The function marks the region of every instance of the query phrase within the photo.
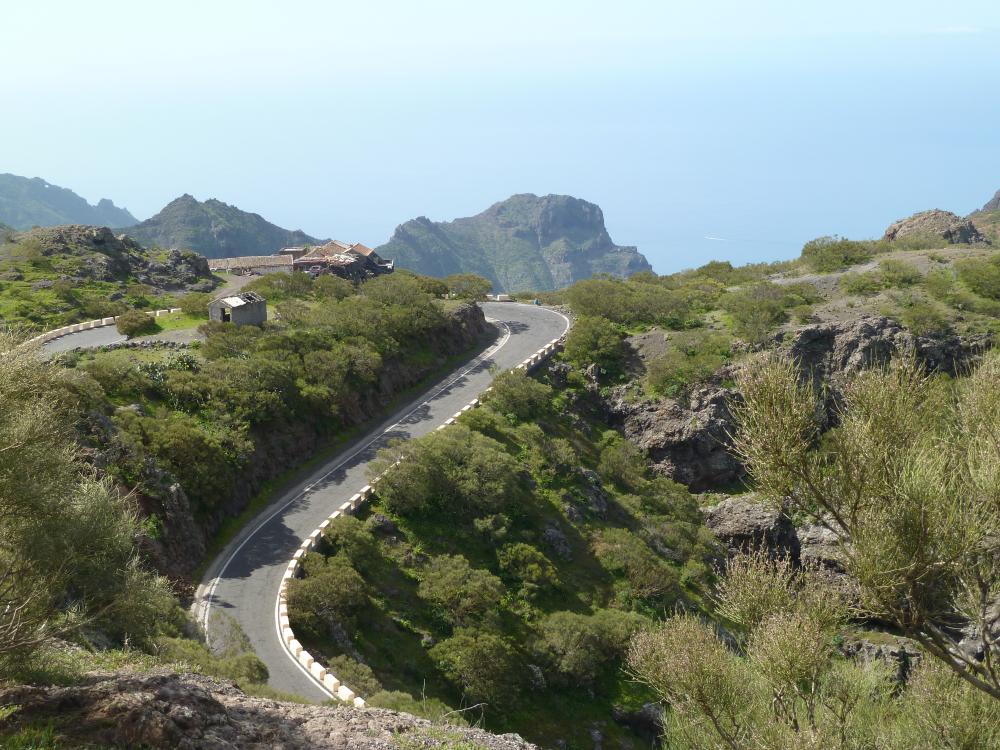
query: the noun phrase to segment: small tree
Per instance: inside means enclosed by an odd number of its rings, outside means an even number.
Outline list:
[[[807,514],[836,533],[843,545],[848,572],[859,585],[862,606],[871,617],[890,621],[970,684],[1000,700],[1000,652],[995,628],[995,607],[1000,595],[1000,469],[1000,359],[991,355],[976,371],[945,392],[912,363],[861,373],[846,387],[838,417],[839,429],[825,437],[822,452],[814,449],[819,434],[821,406],[810,384],[801,382],[795,363],[774,354],[744,369],[737,383],[744,399],[731,405],[739,423],[734,445],[762,494],[777,504],[791,503],[792,510]],[[982,658],[963,648],[960,626],[971,623],[982,640]]]

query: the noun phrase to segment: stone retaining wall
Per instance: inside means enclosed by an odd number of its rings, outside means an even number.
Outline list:
[[[288,582],[298,576],[303,556],[316,547],[323,532],[332,521],[342,515],[350,515],[360,509],[372,496],[381,477],[375,477],[371,485],[367,485],[338,508],[304,540],[285,570],[279,589],[276,612],[277,624],[284,647],[291,657],[298,662],[315,681],[334,697],[358,707],[365,707],[365,701],[315,659],[299,642],[290,626],[287,599]],[[529,372],[562,348],[564,336],[553,340],[515,368]],[[480,398],[475,398],[436,429],[441,430],[454,423],[461,414],[480,405]],[[493,387],[489,387],[483,393],[489,393]]]

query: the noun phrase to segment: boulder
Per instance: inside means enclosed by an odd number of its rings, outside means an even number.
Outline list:
[[[714,506],[704,509],[705,524],[725,546],[730,555],[741,552],[764,551],[774,559],[789,559],[796,563],[800,561],[800,547],[799,540],[792,522],[784,512],[758,500],[752,495],[731,497]]]

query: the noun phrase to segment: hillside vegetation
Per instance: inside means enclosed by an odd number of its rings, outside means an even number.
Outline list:
[[[127,236],[116,236],[106,228],[72,225],[18,232],[0,230],[0,316],[6,325],[46,331],[69,323],[121,314],[128,309],[157,309],[173,306],[178,296],[189,291],[206,291],[215,287],[216,281],[210,274],[205,259],[190,252],[147,251]]]
[[[567,286],[575,281],[603,273],[623,277],[651,268],[637,248],[614,245],[606,230],[602,211],[597,205],[569,196],[520,194],[495,204],[478,215],[449,222],[433,222],[423,216],[398,226],[389,242],[377,248],[382,257],[395,259],[398,266],[440,278],[457,273],[475,273],[492,281],[494,291],[550,290]]]
[[[305,577],[294,582],[288,594],[294,629],[312,652],[373,704],[435,714],[466,707],[466,720],[483,720],[489,728],[515,731],[547,747],[561,740],[571,747],[587,747],[591,729],[598,726],[609,746],[632,747],[640,737],[613,717],[638,712],[651,696],[630,683],[620,669],[630,636],[676,608],[699,608],[717,550],[692,496],[681,485],[648,476],[641,452],[598,423],[584,425],[566,416],[566,395],[513,370],[500,376],[484,406],[462,416],[456,426],[383,452],[371,469],[372,476],[386,471],[376,499],[360,516],[340,518],[326,529],[320,551],[305,558]]]

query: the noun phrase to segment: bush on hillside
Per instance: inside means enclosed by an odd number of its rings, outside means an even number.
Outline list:
[[[481,276],[469,273],[461,273],[445,277],[444,282],[447,286],[449,293],[460,299],[476,301],[485,300],[492,287],[492,283]]]
[[[485,570],[472,568],[464,557],[456,555],[445,555],[432,558],[423,573],[418,592],[421,597],[438,608],[449,622],[458,626],[476,623],[489,613],[496,610],[505,591],[502,581]]]
[[[994,256],[988,259],[982,258],[974,258],[957,261],[955,267],[959,279],[970,289],[977,294],[992,300],[1000,300],[1000,257]]]
[[[727,362],[731,356],[732,338],[724,334],[698,331],[687,333],[679,333],[671,335],[666,353],[647,363],[647,382],[656,393],[670,397],[678,396],[692,385],[707,379]]]
[[[208,306],[213,298],[211,294],[205,293],[192,292],[184,295],[179,300],[178,305],[183,313],[190,317],[208,320]]]
[[[141,335],[155,332],[158,328],[155,318],[140,311],[136,310],[127,310],[117,317],[116,324],[117,330],[122,334],[130,338]]]
[[[592,685],[605,670],[619,662],[626,650],[633,634],[648,624],[648,620],[638,614],[614,610],[599,610],[591,616],[566,611],[551,613],[538,624],[534,651],[548,667],[551,675],[565,684],[574,685]]]
[[[434,432],[421,438],[380,451],[369,470],[369,477],[383,475],[378,487],[378,495],[390,511],[404,515],[442,511],[457,518],[499,511],[516,501],[520,494],[519,487],[521,468],[498,442],[457,423],[448,430]]]
[[[616,326],[603,317],[582,317],[577,319],[567,335],[563,356],[568,361],[580,368],[595,364],[613,374],[621,370],[626,358],[627,352],[622,335]]]
[[[530,377],[524,370],[512,369],[499,374],[493,381],[491,391],[483,396],[483,401],[500,414],[511,417],[516,421],[525,421],[538,418],[548,409],[552,394],[552,389]]]
[[[294,626],[315,637],[325,634],[329,621],[336,621],[348,625],[354,622],[354,618],[369,602],[367,585],[345,555],[327,558],[316,554],[307,554],[303,560],[304,577],[289,580],[287,600],[289,612]]]
[[[430,649],[430,656],[449,680],[459,687],[469,702],[482,702],[501,707],[509,705],[519,692],[519,675],[520,661],[513,645],[507,638],[490,633],[461,627],[453,635]]]
[[[870,243],[850,240],[835,236],[828,236],[815,239],[808,242],[802,248],[801,256],[807,265],[815,271],[823,273],[835,271],[870,260],[874,253]]]

